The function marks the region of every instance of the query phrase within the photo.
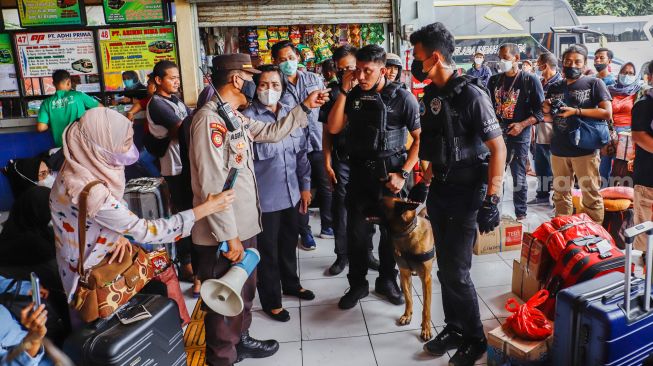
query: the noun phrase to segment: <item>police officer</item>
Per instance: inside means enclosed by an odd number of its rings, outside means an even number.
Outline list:
[[[194,254],[197,254],[200,280],[223,277],[231,263],[241,261],[245,248],[256,247],[256,235],[261,232],[260,214],[251,148],[251,142],[278,142],[291,133],[294,129],[306,127],[311,108],[318,108],[328,99],[324,91],[315,91],[277,123],[265,123],[249,119],[236,112],[239,127],[227,122],[219,111],[220,106],[215,97],[196,113],[190,128],[190,141],[189,154],[191,165],[192,188],[195,202],[201,202],[208,193],[221,190],[231,167],[240,170],[234,187],[236,198],[231,209],[210,216],[197,222],[192,232]],[[254,271],[243,287],[241,295],[245,304],[243,312],[237,316],[228,318],[211,311],[205,315],[206,343],[206,363],[212,366],[227,366],[246,358],[259,358],[272,356],[279,348],[277,340],[260,341],[250,337],[248,332],[252,319],[251,308],[256,289],[256,274]],[[234,111],[247,105],[257,91],[251,76],[260,72],[253,68],[249,54],[234,54],[217,56],[213,60],[212,82],[222,98]],[[217,245],[226,240],[230,250],[222,255],[226,258],[216,258]]]
[[[473,365],[485,352],[486,342],[479,314],[478,300],[469,272],[471,266],[472,250],[477,234],[477,223],[481,232],[489,232],[499,224],[498,195],[501,191],[506,152],[501,130],[488,95],[484,91],[479,80],[464,76],[458,76],[453,68],[454,36],[440,23],[433,23],[412,34],[410,40],[414,48],[415,61],[422,64],[422,70],[432,82],[425,90],[425,95],[421,107],[421,123],[423,128],[420,158],[429,162],[424,180],[431,186],[426,203],[434,233],[437,239],[436,254],[446,326],[434,339],[424,346],[426,352],[440,357],[451,349],[458,348],[449,365]]]
[[[387,79],[386,53],[379,45],[367,45],[356,52],[356,71],[344,75],[340,94],[331,110],[327,126],[330,133],[337,134],[347,125],[347,137],[350,162],[350,179],[347,188],[347,234],[350,290],[342,297],[338,305],[342,310],[354,307],[358,301],[369,294],[369,286],[366,280],[370,225],[365,222],[367,216],[379,215],[379,203],[383,195],[395,195],[404,189],[405,183],[418,158],[420,128],[418,104],[414,97],[398,84]],[[387,230],[382,226],[379,247],[380,267],[374,290],[395,305],[403,303],[403,298],[396,281],[396,272],[392,245],[389,241]],[[407,154],[404,147],[409,132],[415,142]],[[359,84],[352,88],[354,76]]]

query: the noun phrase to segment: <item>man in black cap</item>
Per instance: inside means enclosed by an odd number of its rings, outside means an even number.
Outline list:
[[[230,169],[235,168],[240,171],[233,187],[237,197],[230,209],[198,221],[193,228],[193,253],[197,254],[200,280],[222,277],[233,264],[243,259],[244,248],[256,248],[256,235],[261,232],[261,223],[253,161],[252,142],[279,142],[295,129],[307,127],[307,116],[328,100],[326,92],[318,90],[312,93],[284,118],[275,123],[266,123],[249,119],[236,111],[248,104],[257,92],[251,75],[261,73],[252,66],[250,56],[245,54],[218,55],[213,60],[212,82],[226,106],[215,97],[196,112],[191,125],[189,151],[194,202],[202,202],[209,192],[219,192],[223,187]],[[276,340],[260,341],[248,336],[252,319],[251,308],[256,289],[256,271],[244,283],[241,294],[244,304],[244,311],[235,317],[227,317],[209,310],[205,316],[206,340],[206,363],[211,366],[229,366],[246,358],[262,358],[272,356],[279,348]],[[218,246],[221,242],[228,242],[229,251],[216,258]],[[233,121],[225,116],[225,107],[234,111]]]

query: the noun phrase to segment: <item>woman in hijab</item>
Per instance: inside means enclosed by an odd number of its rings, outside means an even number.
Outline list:
[[[132,123],[119,113],[107,108],[96,108],[86,112],[79,122],[68,126],[64,133],[63,149],[65,162],[53,188],[50,198],[57,256],[61,280],[69,302],[73,297],[81,274],[77,272],[78,261],[83,260],[83,269],[88,270],[108,256],[109,262],[120,261],[132,251],[128,238],[140,243],[153,244],[169,243],[189,235],[195,222],[209,215],[229,208],[234,199],[234,191],[228,191],[209,195],[205,202],[192,209],[181,212],[166,219],[148,220],[139,218],[124,205],[122,199],[125,186],[124,167],[133,163],[138,159],[138,149],[134,146]],[[91,188],[87,201],[87,228],[77,228],[77,217],[80,196],[87,183],[100,180],[104,183]],[[86,249],[85,258],[79,258],[78,229],[86,230]],[[216,187],[216,193],[222,188]]]
[[[54,182],[54,177],[44,160],[39,157],[27,158],[10,160],[4,170],[4,172],[7,177],[15,199],[18,199],[20,195],[30,188],[37,186],[42,186],[51,188]]]
[[[627,62],[621,67],[617,81],[614,85],[609,86],[608,89],[612,97],[612,114],[614,126],[617,133],[626,132],[631,130],[632,118],[632,110],[641,86],[637,79],[636,68],[632,62]],[[610,156],[604,156],[601,159],[600,170],[600,174],[606,183],[611,175],[614,157]]]

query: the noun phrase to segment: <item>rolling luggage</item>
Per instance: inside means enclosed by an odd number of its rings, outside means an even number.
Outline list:
[[[626,230],[626,258],[625,275],[618,273],[611,273],[605,276],[573,286],[559,293],[556,310],[552,365],[607,365],[611,366],[640,365],[653,355],[653,311],[651,311],[651,280],[653,256],[647,256],[646,280],[632,278],[631,264],[632,244],[635,237],[643,233],[648,235],[648,251],[653,250],[653,222],[646,222]]]
[[[84,326],[73,333],[66,341],[64,345],[64,351],[78,366],[111,366],[115,365],[146,366],[185,366],[187,361],[183,340],[183,332],[179,319],[177,306],[173,301],[159,295],[144,295],[138,294],[129,301],[126,306],[117,312],[127,312],[135,306],[141,305],[153,316],[128,324],[122,324],[118,318],[117,314],[106,320],[100,320]]]

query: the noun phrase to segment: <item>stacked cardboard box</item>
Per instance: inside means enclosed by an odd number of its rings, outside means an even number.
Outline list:
[[[545,280],[549,272],[552,267],[553,261],[548,252],[545,245],[540,241],[535,238],[529,233],[524,233],[522,242],[520,264],[529,276],[533,277],[539,280]]]
[[[544,283],[536,278],[528,274],[517,260],[513,260],[512,292],[525,302],[527,301],[541,289],[544,288]]]
[[[479,255],[489,254],[508,251],[517,250],[521,250],[523,227],[521,223],[508,216],[504,216],[501,220],[500,225],[493,231],[489,233],[481,235],[480,232],[477,236],[477,240],[474,246],[474,254]]]
[[[490,366],[503,366],[507,365],[518,366],[539,366],[550,365],[550,351],[553,341],[553,335],[542,341],[532,341],[521,339],[509,329],[500,326],[488,333],[487,364]]]

